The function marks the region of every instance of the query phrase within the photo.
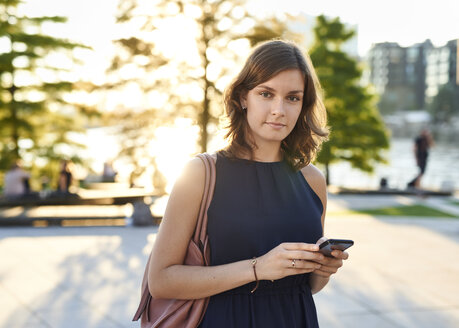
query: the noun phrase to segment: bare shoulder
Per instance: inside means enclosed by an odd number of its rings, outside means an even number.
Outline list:
[[[301,169],[301,171],[305,178],[308,182],[308,183],[316,185],[324,185],[326,184],[325,177],[321,171],[315,166],[312,164],[310,164]]]
[[[205,166],[203,162],[200,158],[196,157],[187,162],[184,167],[181,174],[175,184],[181,187],[192,188],[196,191],[204,187],[205,170]]]
[[[204,186],[205,171],[205,165],[202,159],[196,156],[187,162],[179,178],[181,180],[192,182],[197,182],[199,186]],[[209,154],[215,163],[217,160],[217,153]]]
[[[188,161],[184,166],[180,175],[176,181],[171,192],[166,210],[162,222],[175,221],[175,218],[182,220],[189,215],[184,215],[184,212],[192,214],[190,216],[193,224],[196,217],[205,187],[206,167],[202,159],[196,156]],[[217,154],[211,154],[212,158],[216,161]]]
[[[194,157],[187,162],[184,168],[183,172],[191,173],[195,173],[204,172],[205,168],[203,161],[199,158],[198,157]]]
[[[319,197],[324,205],[326,204],[327,193],[327,189],[325,177],[321,171],[317,167],[312,164],[310,164],[301,169],[303,175],[310,186]]]

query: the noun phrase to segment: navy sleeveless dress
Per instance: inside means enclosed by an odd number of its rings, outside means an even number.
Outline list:
[[[211,253],[211,265],[220,265],[261,256],[283,242],[298,242],[315,243],[322,235],[321,217],[323,206],[319,198],[311,188],[300,171],[293,171],[286,162],[260,162],[241,159],[229,159],[219,152],[217,155],[215,192],[208,211],[208,231]],[[318,327],[317,315],[309,284],[309,274],[292,275],[276,281],[261,281],[257,290],[252,295],[251,290],[255,286],[255,282],[212,296],[200,328],[257,328],[284,327],[295,328]]]

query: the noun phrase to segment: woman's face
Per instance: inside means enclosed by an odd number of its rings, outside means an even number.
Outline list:
[[[302,108],[304,89],[304,79],[302,73],[297,69],[290,69],[281,72],[269,80],[258,85],[247,93],[247,95],[241,99],[241,105],[247,108],[247,118],[248,124],[257,145],[260,146],[270,144],[280,145],[281,141],[287,137],[293,129],[296,123]]]

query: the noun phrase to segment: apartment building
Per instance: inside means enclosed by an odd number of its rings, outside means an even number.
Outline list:
[[[401,110],[424,110],[435,96],[442,85],[451,84],[459,94],[458,51],[459,39],[449,41],[445,46],[435,47],[429,40],[406,47],[402,47],[396,43],[388,42],[374,44],[367,55],[367,63],[369,71],[368,78],[369,82],[373,84],[380,97],[379,106],[382,112],[391,112]]]

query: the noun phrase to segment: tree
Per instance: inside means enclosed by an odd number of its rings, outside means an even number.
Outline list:
[[[28,17],[18,13],[19,0],[0,0],[0,39],[3,46],[0,50],[0,171],[7,169],[15,159],[23,158],[28,162],[55,163],[51,166],[56,167],[56,162],[65,156],[69,148],[81,149],[82,145],[69,139],[69,131],[82,131],[83,115],[94,112],[91,108],[76,104],[69,104],[65,99],[65,95],[75,88],[76,83],[65,77],[66,70],[59,66],[58,60],[51,61],[48,56],[52,54],[60,58],[70,58],[72,49],[85,46],[62,39],[43,34],[41,30],[42,25],[52,23],[56,24],[65,22],[67,18],[58,16],[48,17]],[[78,156],[74,155],[72,160],[77,160]]]
[[[369,172],[373,171],[375,162],[385,162],[380,152],[389,147],[388,133],[377,109],[375,103],[375,97],[369,92],[368,88],[359,84],[362,73],[356,61],[340,49],[341,45],[354,36],[355,32],[351,30],[347,30],[338,18],[328,19],[323,16],[319,16],[316,21],[316,25],[314,29],[315,41],[310,51],[310,56],[324,91],[324,101],[327,111],[331,134],[328,142],[324,143],[321,151],[318,156],[317,161],[325,165],[327,185],[330,181],[329,164],[342,160],[350,162],[353,167]]]
[[[434,123],[449,123],[452,117],[459,114],[459,87],[452,84],[446,84],[441,86],[437,94],[433,99],[429,107]]]
[[[134,109],[125,106],[110,115],[111,121],[119,127],[118,134],[122,136],[121,156],[127,156],[136,166],[140,165],[138,159],[150,157],[150,161],[143,163],[144,167],[137,171],[139,175],[147,165],[155,165],[154,156],[148,155],[148,144],[153,139],[156,128],[172,122],[178,117],[191,118],[199,127],[199,145],[202,152],[206,151],[210,135],[216,129],[222,112],[221,93],[228,82],[227,77],[234,68],[234,64],[241,60],[236,47],[245,49],[259,42],[281,36],[286,30],[284,25],[275,19],[268,19],[260,24],[245,10],[243,0],[179,0],[173,1],[159,0],[146,5],[134,0],[122,0],[119,5],[118,23],[138,29],[136,35],[129,35],[116,41],[118,52],[113,61],[110,72],[111,80],[105,87],[120,92],[123,88],[136,86],[139,90],[138,94],[143,97],[157,99],[157,104],[145,102],[140,108]],[[164,36],[170,36],[169,44],[184,44],[182,49],[175,48],[172,52],[161,48]],[[180,30],[182,35],[173,34],[173,29]],[[129,67],[133,75],[123,74]],[[186,52],[186,59],[176,52]]]

